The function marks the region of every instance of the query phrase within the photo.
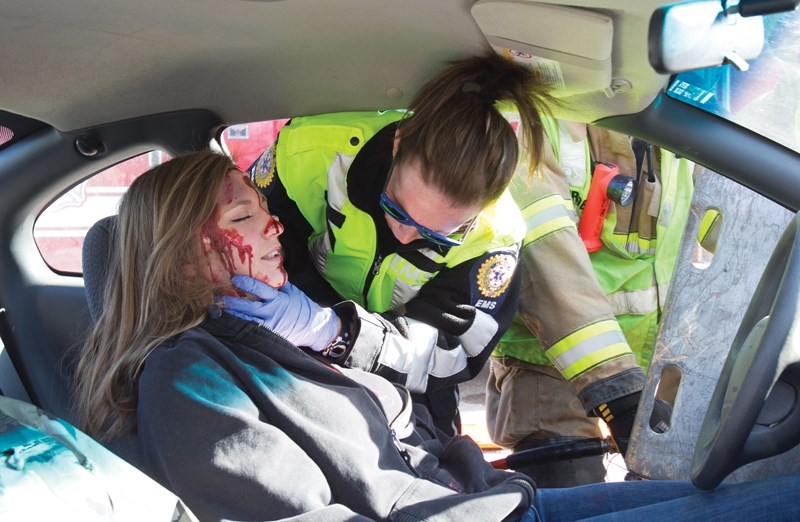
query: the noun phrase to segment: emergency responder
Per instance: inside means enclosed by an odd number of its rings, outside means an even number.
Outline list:
[[[506,188],[517,166],[519,147],[515,131],[494,105],[499,101],[511,102],[520,112],[522,142],[532,151],[530,169],[537,168],[543,136],[541,118],[549,98],[532,71],[491,51],[486,54],[454,62],[424,86],[409,105],[414,114],[403,111],[344,113],[292,119],[280,132],[275,143],[248,169],[252,178],[267,197],[270,210],[279,216],[287,232],[281,236],[289,278],[312,298],[328,305],[344,298],[354,300],[372,312],[375,320],[391,324],[393,337],[384,349],[365,352],[344,348],[336,362],[374,372],[407,386],[434,413],[438,427],[451,434],[459,430],[457,384],[476,377],[515,314],[519,286],[514,274],[525,225]]]
[[[591,160],[616,163],[623,174],[638,172],[637,162],[628,137],[595,127],[588,128],[582,123],[546,121],[547,136],[552,145],[541,172],[533,179],[516,176],[510,188],[529,226],[521,255],[521,292],[518,316],[493,353],[487,392],[487,422],[493,442],[516,451],[563,441],[603,436],[596,417],[603,418],[623,455],[628,444],[656,334],[658,317],[672,272],[691,198],[691,163],[677,160],[665,151],[645,150],[638,195],[632,207],[619,207],[607,217],[602,236],[605,247],[589,256],[574,224],[591,184]],[[532,466],[523,470],[534,475],[543,487],[563,487],[601,481],[606,474],[601,455]],[[665,430],[670,408],[658,401],[650,421],[652,429]]]

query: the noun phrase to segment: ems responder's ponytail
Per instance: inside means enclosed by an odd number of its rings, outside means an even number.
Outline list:
[[[519,154],[518,140],[514,130],[498,109],[498,102],[511,102],[519,112],[521,125],[519,132],[526,150],[531,172],[538,167],[542,152],[543,135],[542,114],[549,114],[548,104],[555,103],[544,86],[538,82],[532,70],[489,50],[485,54],[453,62],[421,88],[410,105],[413,115],[400,123],[397,161],[419,161],[423,178],[459,204],[479,204],[483,206],[499,198],[514,174]]]

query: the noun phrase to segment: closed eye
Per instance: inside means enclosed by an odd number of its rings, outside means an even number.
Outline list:
[[[247,215],[239,218],[232,219],[231,221],[234,223],[238,223],[243,222],[251,218],[252,217],[251,215]]]

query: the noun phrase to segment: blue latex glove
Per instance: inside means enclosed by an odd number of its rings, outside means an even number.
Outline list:
[[[276,289],[256,279],[247,276],[237,275],[231,278],[231,282],[240,289],[261,299],[261,301],[254,301],[244,298],[223,296],[223,305],[226,311],[240,318],[257,322],[284,337],[295,345],[308,347],[315,351],[320,351],[326,348],[340,332],[341,324],[337,314],[330,308],[320,306],[299,289],[287,282],[282,288]]]

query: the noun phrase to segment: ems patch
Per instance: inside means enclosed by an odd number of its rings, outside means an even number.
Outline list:
[[[508,286],[513,276],[516,265],[516,260],[514,256],[507,254],[496,254],[489,257],[482,263],[477,272],[476,281],[478,289],[481,295],[490,299],[496,299],[504,293]]]
[[[275,143],[263,152],[250,171],[250,178],[255,185],[261,189],[265,189],[269,187],[275,176]]]

